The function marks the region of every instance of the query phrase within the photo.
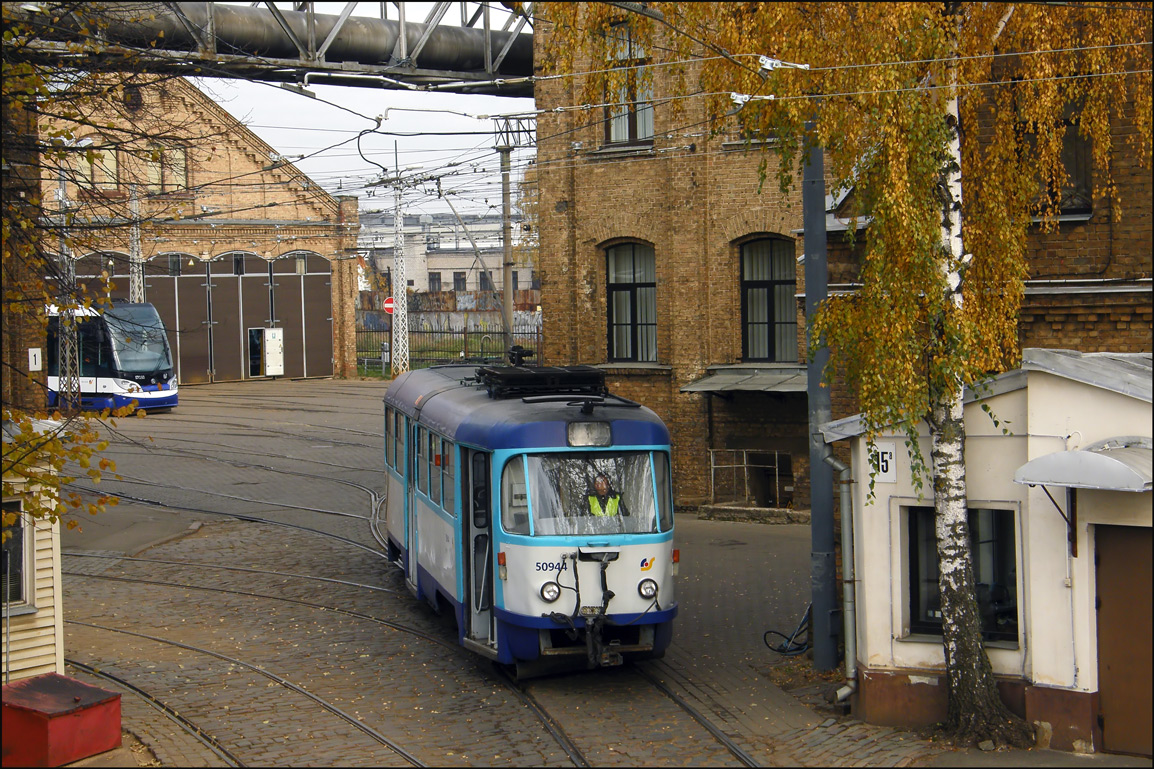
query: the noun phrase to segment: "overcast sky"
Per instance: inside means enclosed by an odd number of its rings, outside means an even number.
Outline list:
[[[398,167],[422,166],[403,174],[453,174],[441,180],[442,191],[453,194],[453,204],[460,213],[500,212],[501,200],[499,157],[494,150],[493,119],[479,119],[475,116],[530,112],[535,108],[532,99],[316,85],[308,86],[318,99],[296,94],[275,84],[228,79],[200,79],[193,81],[214,100],[331,193],[358,195],[362,211],[393,209],[392,187],[365,187],[386,174],[393,175]],[[405,192],[405,214],[448,212],[447,204],[437,199],[435,182]],[[513,152],[514,182],[534,153],[531,148]],[[431,3],[407,3],[407,20],[423,21]],[[379,15],[379,3],[361,3],[355,15]],[[379,129],[362,137],[358,153],[357,134],[367,129],[376,129],[376,116],[383,116]],[[457,23],[458,16],[447,16],[442,23]],[[390,18],[396,19],[394,5],[389,2]],[[343,4],[335,3],[333,12],[338,14]],[[290,3],[277,3],[287,11]]]

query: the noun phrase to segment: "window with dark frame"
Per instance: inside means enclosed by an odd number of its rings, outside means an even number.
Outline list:
[[[24,516],[20,514],[14,524],[3,524],[4,533],[10,535],[3,544],[3,562],[0,566],[0,577],[3,581],[2,588],[4,606],[23,604],[28,602],[28,587],[26,583],[26,547],[25,543],[26,529]],[[22,512],[20,501],[3,501],[3,510],[5,514]]]
[[[657,362],[656,274],[655,255],[652,246],[639,243],[624,243],[607,248],[608,328],[608,356],[610,361]]]
[[[1032,202],[1035,213],[1040,216],[1047,208],[1059,215],[1073,216],[1082,215],[1089,216],[1093,211],[1092,142],[1080,133],[1080,106],[1071,103],[1065,106],[1062,120],[1056,128],[1063,130],[1061,161],[1066,180],[1050,182],[1040,176],[1037,181],[1038,191]],[[1037,134],[1029,129],[1028,124],[1020,123],[1018,129],[1021,139],[1020,152],[1036,157]]]
[[[639,68],[648,63],[648,53],[633,37],[631,26],[626,21],[612,25],[607,32],[607,50],[609,58],[616,68],[625,69],[625,80],[610,93],[606,94],[605,142],[614,145],[630,145],[651,144],[654,134],[654,122],[651,87],[643,82]]]
[[[742,359],[747,362],[797,362],[796,266],[793,241],[782,238],[763,238],[743,244],[741,248],[741,281]]]
[[[467,291],[467,278],[465,272],[453,272],[453,290],[457,292],[462,292]]]
[[[1017,579],[1015,516],[1012,510],[971,508],[968,512],[968,524],[974,575],[983,640],[1018,642]],[[909,544],[908,562],[909,574],[910,633],[942,635],[942,617],[939,585],[939,562],[934,524],[934,508],[927,506],[907,507]]]
[[[494,288],[491,273],[485,269],[480,272],[480,290],[489,292],[494,291]]]
[[[441,272],[429,272],[428,277],[428,288],[429,292],[440,292],[442,289],[441,276]]]

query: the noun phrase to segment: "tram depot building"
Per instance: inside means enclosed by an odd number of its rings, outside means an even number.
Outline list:
[[[616,116],[554,109],[580,103],[580,77],[537,82],[540,260],[545,358],[551,365],[586,363],[604,368],[612,392],[647,404],[663,418],[672,433],[675,500],[685,509],[726,501],[752,508],[809,508],[809,434],[806,392],[803,239],[800,179],[788,196],[773,183],[775,155],[732,134],[709,134],[692,99],[676,119],[660,106],[638,106]],[[1005,450],[1012,457],[1001,465],[985,464],[976,440],[969,443],[973,504],[1003,500],[1010,517],[997,519],[1013,540],[1006,565],[1016,583],[1015,627],[990,655],[1015,711],[1052,725],[1054,748],[1103,750],[1098,714],[1098,632],[1093,607],[1094,556],[1105,551],[1094,535],[1114,526],[1139,541],[1135,580],[1150,585],[1150,356],[1152,345],[1150,173],[1125,151],[1132,113],[1114,121],[1111,164],[1124,208],[1116,221],[1110,201],[1091,197],[1093,170],[1085,143],[1071,136],[1068,201],[1055,230],[1029,235],[1030,270],[1019,323],[1020,347],[1064,350],[1060,373],[1016,372],[1014,382],[1031,385],[1009,397],[1016,412],[1030,413],[1029,431],[1071,426],[1068,446],[1033,437]],[[945,696],[939,632],[922,651],[911,641],[910,597],[891,582],[910,579],[909,502],[896,490],[892,502],[879,498],[853,525],[867,527],[855,556],[858,595],[875,596],[857,630],[865,691],[856,696],[855,712],[880,723],[912,725],[934,720]],[[1131,435],[1144,483],[1136,491],[1082,490],[1073,479],[1064,482],[1088,513],[1070,528],[1080,545],[1078,558],[1063,558],[1064,524],[1041,489],[1014,484],[1014,472],[1029,459]],[[827,199],[829,292],[853,290],[858,268],[844,237],[850,200]],[[1097,353],[1118,355],[1145,375],[1146,387],[1120,395],[1083,371],[1098,365]],[[1139,685],[1149,755],[1151,633],[1147,608],[1145,625],[1128,625],[1141,656],[1125,665]],[[851,433],[834,449],[852,462],[858,490],[869,485],[863,450]],[[852,419],[857,407],[851,392],[833,383],[833,418]],[[662,68],[655,68],[650,96],[657,105],[673,88]],[[1066,489],[1049,486],[1062,510],[1066,512]],[[537,52],[546,44],[549,28],[535,29]],[[767,158],[767,182],[761,186],[757,167]],[[1065,628],[1047,638],[1051,621]],[[1104,413],[1084,411],[1089,399]],[[1058,651],[1059,635],[1071,645]],[[1062,606],[1051,618],[1048,605]]]
[[[264,329],[283,329],[285,377],[347,376],[356,374],[355,338],[357,198],[331,196],[189,82],[178,78],[147,87],[117,89],[92,123],[134,124],[157,136],[154,155],[115,149],[119,134],[84,128],[74,137],[101,154],[93,163],[79,157],[63,192],[79,226],[104,220],[114,226],[77,237],[84,251],[73,254],[78,282],[95,285],[102,272],[112,275],[112,299],[128,299],[130,255],[136,248],[144,265],[144,300],[155,305],[167,329],[180,384],[265,378],[260,355]],[[56,200],[57,180],[45,179],[44,200]],[[137,233],[127,223],[130,218],[142,220]]]

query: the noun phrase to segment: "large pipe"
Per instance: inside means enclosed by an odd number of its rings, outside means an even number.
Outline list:
[[[175,4],[192,25],[202,31],[208,29],[211,8],[216,51],[222,54],[259,56],[284,59],[300,59],[301,53],[268,9],[200,2],[183,2]],[[137,2],[92,4],[101,36],[110,43],[167,50],[197,50],[200,44],[168,4]],[[388,65],[396,46],[400,22],[369,17],[349,17],[325,53],[325,61]],[[422,69],[467,73],[485,72],[485,31],[450,25],[436,25],[414,64]],[[518,34],[495,75],[511,77],[532,75],[532,34]],[[41,29],[39,34],[46,39],[69,40],[80,38],[88,16],[82,8]],[[299,41],[309,40],[307,12],[281,10],[281,14]],[[315,40],[318,48],[339,21],[339,16],[315,13]],[[405,23],[407,50],[412,51],[426,31],[425,23]],[[490,50],[501,51],[513,33],[492,30]],[[27,22],[34,23],[42,19],[42,14],[24,11]]]

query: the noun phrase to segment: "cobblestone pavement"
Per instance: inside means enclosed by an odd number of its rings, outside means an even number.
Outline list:
[[[389,737],[430,765],[563,766],[572,761],[485,661],[453,644],[456,629],[412,598],[375,548],[366,520],[381,483],[380,383],[280,381],[183,389],[181,406],[171,414],[131,421],[118,429],[140,441],[111,448],[123,480],[104,489],[177,508],[126,500],[107,517],[64,539],[65,633],[66,657],[127,679],[164,701],[252,765],[399,766],[409,762],[333,712],[334,708]],[[764,630],[793,628],[805,608],[809,585],[809,528],[700,520],[679,513],[677,539],[682,555],[674,645],[664,659],[619,669],[541,679],[527,687],[596,765],[738,765],[708,732],[641,676],[641,670],[677,693],[763,766],[908,766],[942,759],[943,749],[905,733],[817,713],[769,682],[773,654],[761,642]],[[226,762],[133,693],[122,698],[123,725],[149,747],[164,766],[222,766]],[[239,522],[217,513],[236,514],[313,528],[348,539],[342,541],[271,523]],[[261,673],[273,674],[329,702],[329,711]],[[114,629],[213,650],[216,657]],[[72,668],[75,677],[115,690],[117,686]],[[429,637],[389,627],[387,621],[404,625]],[[362,585],[318,581],[307,577],[325,577]]]

